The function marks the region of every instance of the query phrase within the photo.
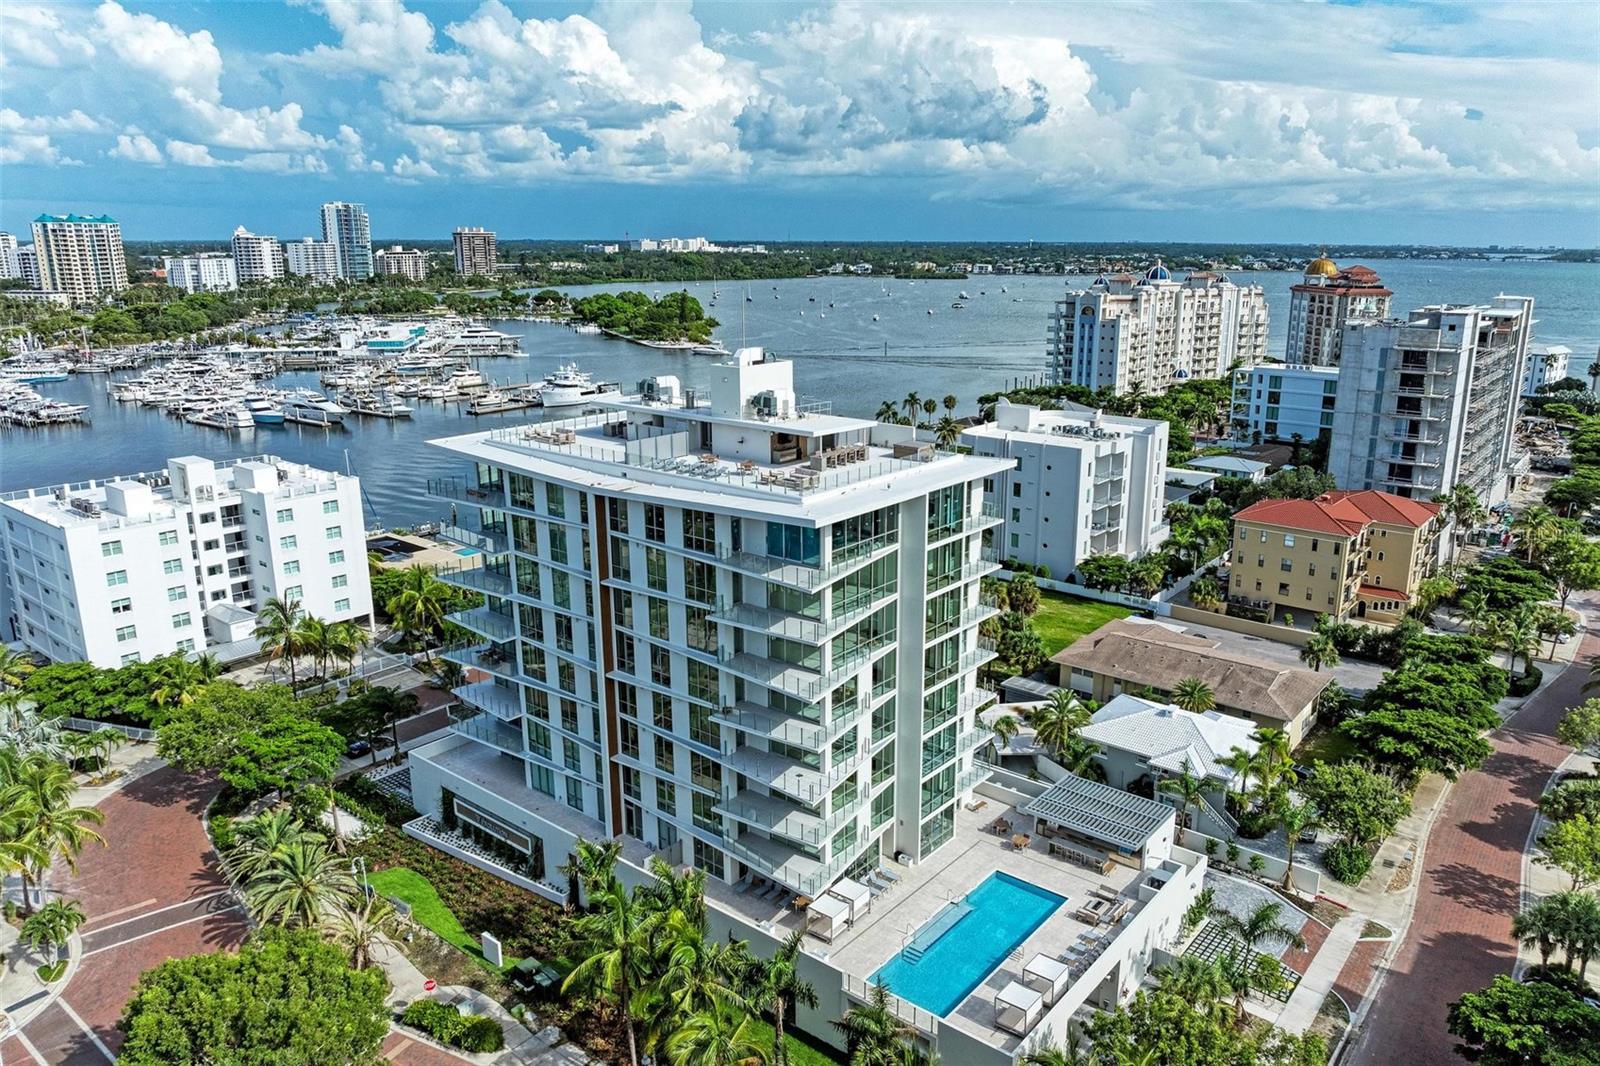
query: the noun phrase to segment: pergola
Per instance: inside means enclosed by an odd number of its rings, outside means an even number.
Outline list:
[[[1064,963],[1043,953],[1038,953],[1028,962],[1023,971],[1023,982],[1029,987],[1041,993],[1047,1005],[1054,1005],[1060,996],[1070,985],[1072,980],[1069,967]]]
[[[1042,993],[1019,982],[1011,981],[995,996],[996,1026],[1019,1036],[1025,1036],[1038,1021],[1044,1010],[1044,998]]]
[[[833,895],[825,894],[808,904],[806,926],[807,932],[830,943],[836,933],[843,929],[848,922],[851,908],[849,903]]]
[[[843,878],[828,889],[827,895],[838,898],[849,905],[848,921],[853,922],[867,912],[870,907],[872,896],[871,891],[866,885],[849,878]]]

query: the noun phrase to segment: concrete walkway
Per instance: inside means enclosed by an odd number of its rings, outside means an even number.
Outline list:
[[[1365,928],[1366,920],[1363,915],[1353,914],[1342,919],[1334,925],[1293,992],[1277,1020],[1277,1026],[1293,1034],[1302,1034],[1311,1026]]]

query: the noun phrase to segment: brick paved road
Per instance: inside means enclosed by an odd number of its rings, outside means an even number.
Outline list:
[[[246,923],[225,892],[200,816],[215,786],[168,768],[140,777],[104,801],[106,847],[91,846],[81,856],[77,875],[58,870],[52,885],[82,902],[91,920],[81,929],[85,952],[66,992],[24,1028],[22,1036],[0,1047],[0,1062],[77,1066],[105,1066],[121,1043],[115,1024],[140,972],[165,960],[238,944]]]
[[[1414,915],[1402,945],[1345,1062],[1354,1066],[1451,1066],[1460,1062],[1446,1028],[1446,1006],[1465,992],[1487,985],[1497,973],[1509,973],[1516,958],[1509,927],[1519,906],[1522,852],[1532,824],[1536,800],[1568,751],[1553,740],[1554,727],[1568,707],[1580,702],[1588,659],[1600,653],[1600,634],[1586,627],[1574,666],[1536,694],[1506,726],[1491,735],[1494,752],[1480,770],[1463,775],[1453,788],[1429,836]],[[1592,596],[1573,604],[1594,615],[1600,599]]]

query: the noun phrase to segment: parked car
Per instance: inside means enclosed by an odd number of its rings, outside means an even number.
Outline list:
[[[350,758],[358,758],[369,754],[372,750],[372,746],[370,742],[364,739],[355,739],[348,743],[346,749],[346,756]]]

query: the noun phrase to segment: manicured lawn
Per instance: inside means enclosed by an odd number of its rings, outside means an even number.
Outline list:
[[[1130,609],[1119,605],[1077,598],[1042,588],[1040,608],[1032,620],[1035,629],[1042,638],[1047,655],[1052,655],[1110,621],[1126,617],[1134,613]]]
[[[1320,729],[1305,741],[1293,754],[1294,760],[1301,765],[1308,766],[1321,762],[1331,764],[1346,761],[1356,756],[1357,752],[1354,742],[1344,734],[1334,729]]]
[[[792,1029],[787,1029],[785,1035],[789,1066],[841,1066],[842,1060],[811,1044],[797,1039]],[[750,1020],[752,1030],[756,1033],[755,1042],[763,1048],[770,1050],[773,1038],[773,1027],[763,1018],[753,1016]]]
[[[482,960],[481,942],[464,928],[457,917],[442,900],[431,883],[419,873],[403,866],[373,872],[370,876],[371,887],[381,895],[399,899],[411,906],[413,919],[436,934],[443,940]],[[508,966],[513,965],[517,960],[507,957],[504,963]]]

